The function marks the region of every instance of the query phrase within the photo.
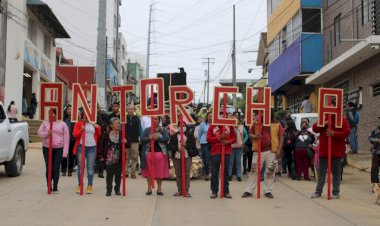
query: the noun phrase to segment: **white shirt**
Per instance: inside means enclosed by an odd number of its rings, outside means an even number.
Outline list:
[[[96,146],[96,143],[94,135],[95,135],[95,127],[90,123],[86,123],[86,127],[85,142],[85,147],[91,147]],[[83,144],[83,140],[81,138],[81,144]]]
[[[152,127],[151,126],[151,117],[149,116],[143,116],[141,119],[141,128],[143,132],[146,128]]]

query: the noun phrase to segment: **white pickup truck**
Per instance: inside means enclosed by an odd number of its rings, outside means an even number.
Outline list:
[[[21,174],[24,163],[25,165],[25,160],[26,152],[28,148],[29,144],[29,128],[27,122],[19,122],[11,120],[7,117],[6,110],[0,101],[0,165],[4,164],[6,173],[9,176],[18,176]]]

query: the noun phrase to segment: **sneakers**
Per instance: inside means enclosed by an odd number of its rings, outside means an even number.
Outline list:
[[[122,195],[121,194],[120,189],[116,189],[115,187],[115,194],[118,196]]]
[[[216,193],[212,193],[210,197],[212,199],[216,199],[217,198],[217,194]]]
[[[232,195],[231,197],[230,193],[225,193],[224,196],[224,198],[231,199],[232,199]]]
[[[106,196],[111,196],[111,191],[107,191],[106,194]]]
[[[244,198],[253,197],[253,194],[248,192],[244,192],[242,196],[240,197]]]
[[[265,197],[273,199],[274,197],[271,192],[267,192],[269,193],[265,193]]]
[[[312,198],[320,198],[321,196],[321,194],[316,192],[312,194],[311,197]]]
[[[333,199],[339,199],[340,197],[340,195],[338,194],[332,194],[330,198]]]
[[[242,180],[242,178],[241,177],[237,177],[237,181],[241,182]]]
[[[88,187],[87,185],[87,189],[86,193],[88,194],[92,194],[93,192],[93,188],[90,184]]]
[[[59,194],[59,191],[57,189],[53,189],[52,193],[55,194]]]
[[[80,186],[77,186],[76,193],[79,194],[80,194]]]

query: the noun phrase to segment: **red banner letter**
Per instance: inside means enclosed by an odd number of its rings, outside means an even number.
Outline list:
[[[116,86],[112,87],[112,92],[114,92],[114,93],[118,92],[120,97],[120,111],[121,113],[120,120],[122,124],[125,124],[127,120],[126,119],[126,96],[127,92],[132,91],[133,91],[134,88],[133,85],[125,85],[123,86]]]
[[[48,111],[51,107],[57,110],[57,120],[63,120],[63,83],[41,83],[40,86],[40,107],[41,105],[40,112],[40,119],[43,120],[48,120]]]
[[[320,88],[319,91],[319,101],[318,105],[319,109],[318,114],[318,127],[324,127],[325,125],[325,121],[327,120],[326,115],[331,114],[331,115],[335,115],[335,127],[340,128],[342,128],[343,120],[343,90],[341,89],[324,88]],[[334,100],[335,100],[335,104],[333,103],[329,106],[328,99],[330,98]]]
[[[72,113],[71,118],[72,122],[77,122],[78,120],[79,101],[80,101],[87,118],[91,123],[96,123],[97,115],[97,85],[94,84],[90,85],[90,98],[91,111],[90,108],[89,104],[87,101],[87,89],[83,89],[79,83],[73,83],[72,90]]]
[[[190,105],[194,98],[194,94],[192,90],[187,86],[170,86],[169,88],[169,92],[170,96],[169,99],[170,107],[171,123],[177,125],[178,123],[178,111],[182,114],[188,124],[195,124],[195,122],[188,112],[186,110],[185,106]],[[181,98],[186,97],[186,100]]]
[[[161,116],[165,114],[164,93],[164,80],[161,78],[153,78],[151,79],[141,79],[140,82],[140,99],[141,115],[146,116]],[[157,86],[157,106],[152,109],[148,108],[150,107],[150,101],[148,104],[148,89],[147,91],[148,86],[155,86],[153,85]]]
[[[258,99],[257,103],[254,103],[253,100],[254,92],[254,88],[250,87],[247,87],[246,94],[246,110],[245,114],[246,124],[248,125],[252,125],[253,121],[252,119],[253,111],[262,111],[263,113],[263,125],[265,126],[269,126],[271,122],[271,89],[270,87],[266,87],[260,92],[264,92],[263,100]]]
[[[212,114],[213,114],[212,120],[212,124],[215,125],[232,125],[232,126],[237,124],[237,119],[233,118],[234,119],[220,118],[220,95],[221,93],[228,94],[234,94],[238,93],[238,87],[226,86],[217,86],[219,87],[214,87],[214,95],[213,110]],[[224,105],[222,111],[223,111],[227,108]]]

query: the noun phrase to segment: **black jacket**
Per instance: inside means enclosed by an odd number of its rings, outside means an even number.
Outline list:
[[[140,121],[139,117],[135,116],[136,115],[132,116],[127,115],[127,122],[125,126],[126,126],[126,134],[128,142],[128,143],[132,143],[139,142],[140,132]]]
[[[172,152],[172,157],[174,158],[176,152],[179,151],[178,144],[178,132],[170,136],[170,138],[168,146],[167,146],[169,151],[170,149]],[[183,134],[187,137],[186,144],[186,149],[196,149],[196,141],[195,139],[193,130],[189,130],[191,131],[187,131]]]

